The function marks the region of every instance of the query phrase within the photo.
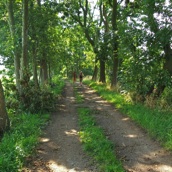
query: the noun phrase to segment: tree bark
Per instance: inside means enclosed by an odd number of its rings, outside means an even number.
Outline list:
[[[34,47],[33,48],[33,65],[32,63],[33,69],[33,77],[35,89],[36,88],[40,87],[39,86],[38,80],[37,67],[37,62],[36,55]]]
[[[16,30],[15,25],[14,13],[13,10],[14,10],[13,7],[14,3],[13,5],[14,1],[13,0],[9,0],[7,3],[7,9],[9,16],[8,14],[9,18],[9,24],[11,35],[13,41],[14,51],[14,65],[15,69],[16,83],[16,87],[19,92],[20,92],[20,52],[17,47],[18,47],[17,38],[17,34],[15,30]]]
[[[105,70],[105,62],[102,58],[99,60],[100,64],[100,77],[99,82],[106,83]]]
[[[25,75],[27,75],[28,71],[28,0],[23,0],[23,17],[22,32],[22,52],[21,67],[21,79],[25,78],[24,74]]]
[[[97,61],[98,61],[97,58],[97,56],[95,62],[94,70],[92,78],[92,81],[97,81],[98,70]]]
[[[48,85],[48,70],[47,61],[44,59],[42,59],[41,62],[41,83],[44,87],[47,83]]]
[[[117,28],[117,0],[113,0],[113,6],[112,19],[112,23],[113,37],[113,41],[112,45],[113,49],[113,69],[112,73],[111,86],[112,88],[116,86],[117,84],[117,79],[118,65],[119,61],[118,56],[118,47],[117,32],[116,34]]]
[[[103,46],[101,48],[101,56],[99,61],[100,63],[100,77],[99,82],[106,83],[106,74],[105,76],[106,66],[105,68],[106,64],[106,57],[108,53],[107,42],[108,38],[107,40],[107,36],[109,31],[109,24],[108,20],[107,11],[105,5],[100,4],[99,8],[100,10],[100,20],[103,21],[104,25],[104,34],[103,41],[104,39]]]
[[[170,46],[170,43],[167,43],[164,47],[165,56],[165,60],[164,67],[163,65],[164,70],[167,70],[170,74],[172,77],[172,50]]]
[[[2,135],[6,130],[10,128],[10,123],[7,113],[5,105],[5,100],[2,84],[0,79],[0,135]]]

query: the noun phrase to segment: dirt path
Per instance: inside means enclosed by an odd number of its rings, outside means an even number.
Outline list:
[[[73,89],[73,85],[67,82],[66,87],[64,91],[64,97],[60,101],[57,106],[57,111],[52,116],[51,122],[46,129],[44,134],[40,139],[40,143],[38,148],[36,157],[27,165],[29,166],[22,171],[24,172],[80,172],[96,172],[96,166],[93,165],[90,158],[83,152],[81,143],[80,143],[78,135],[78,130],[79,132],[77,121],[77,115],[76,111],[74,93]]]
[[[40,145],[38,148],[38,153],[34,161],[31,161],[27,168],[23,171],[38,172],[47,171],[60,172],[98,172],[95,164],[91,163],[91,159],[82,151],[82,147],[77,134],[78,130],[77,117],[76,110],[77,106],[81,106],[88,107],[94,110],[95,114],[94,115],[96,119],[98,124],[103,128],[105,132],[107,137],[114,143],[117,150],[117,154],[119,158],[122,162],[127,172],[172,172],[172,156],[167,151],[163,150],[161,146],[155,141],[149,138],[148,135],[135,125],[130,119],[116,111],[112,105],[103,100],[96,94],[92,90],[85,86],[79,87],[77,82],[75,87],[76,87],[78,92],[84,96],[84,103],[80,105],[75,104],[75,100],[73,94],[73,87],[71,83],[67,83],[65,90],[65,95],[60,104],[58,108],[59,110],[52,116],[52,120],[40,141]]]

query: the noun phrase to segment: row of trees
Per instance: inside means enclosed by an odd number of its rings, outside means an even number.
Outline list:
[[[128,0],[123,1],[111,0],[113,1],[103,0],[92,1],[86,0],[80,0],[76,1],[72,0],[67,1],[63,1],[58,1],[64,5],[63,14],[69,19],[77,23],[82,29],[95,54],[95,66],[93,75],[93,79],[97,80],[98,66],[100,70],[99,75],[99,81],[104,83],[107,79],[110,80],[112,87],[116,86],[118,82],[124,89],[136,92],[144,97],[153,93],[157,96],[161,95],[165,88],[171,86],[172,64],[172,48],[171,44],[172,40],[171,10],[172,4],[169,0],[148,0],[142,1],[136,0],[132,1]]]
[[[53,4],[52,2],[44,2],[40,0],[35,1],[35,0],[28,1],[28,0],[7,0],[0,3],[1,10],[0,15],[0,23],[1,27],[0,31],[1,35],[0,40],[1,44],[0,53],[2,60],[2,64],[6,67],[5,75],[2,79],[5,88],[6,104],[8,108],[14,108],[16,113],[20,108],[27,111],[36,112],[42,110],[41,107],[48,102],[50,103],[46,106],[51,106],[51,102],[53,101],[51,93],[47,89],[48,85],[52,85],[52,79],[53,75],[69,75],[74,70],[80,70],[84,64],[88,68],[88,72],[91,67],[87,62],[92,60],[93,53],[90,51],[90,47],[83,35],[81,33],[81,29],[77,25],[73,27],[73,23],[69,23],[61,15],[62,5]],[[10,125],[8,116],[5,107],[5,99],[1,83],[0,86],[1,110],[0,131],[2,134]],[[88,59],[86,63],[86,54],[89,54]],[[46,110],[51,108],[48,107],[43,109]]]
[[[41,0],[6,0],[0,3],[1,10],[0,13],[0,44],[0,54],[3,59],[3,63],[11,74],[10,77],[14,79],[19,102],[27,109],[32,99],[30,97],[35,95],[36,92],[51,83],[51,79],[53,75],[65,75],[70,76],[73,70],[78,70],[83,69],[85,75],[91,74],[93,80],[98,80],[103,83],[107,82],[111,82],[111,87],[115,87],[119,84],[121,88],[131,92],[135,92],[144,98],[148,95],[154,94],[155,96],[159,96],[163,93],[164,89],[171,86],[172,64],[172,50],[171,43],[172,39],[171,24],[171,11],[172,3],[167,0],[144,0],[146,1],[132,0],[98,0],[94,1],[88,0]]]

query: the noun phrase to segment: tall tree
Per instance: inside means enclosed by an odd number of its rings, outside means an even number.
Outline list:
[[[13,43],[14,51],[13,49],[14,55],[14,64],[15,68],[16,82],[16,86],[18,91],[20,92],[20,57],[21,57],[19,48],[20,48],[18,40],[19,39],[16,30],[18,30],[18,28],[16,28],[14,14],[14,0],[8,0],[6,4],[8,13],[9,21],[9,25],[12,39]]]
[[[24,77],[29,77],[27,76],[28,74],[28,0],[23,0],[23,16],[22,20],[23,18],[22,23],[22,51],[21,66],[21,78],[22,80],[26,78]]]
[[[5,103],[5,99],[2,85],[1,80],[0,81],[0,134],[3,134],[6,130],[10,128],[10,123],[9,118],[7,114]]]
[[[93,50],[96,55],[95,56],[95,65],[94,74],[92,75],[97,75],[98,68],[97,63],[100,58],[99,55],[99,49],[98,51],[99,46],[98,46],[100,39],[100,21],[99,19],[95,19],[94,16],[93,12],[91,9],[91,7],[89,1],[87,0],[81,1],[83,0],[78,0],[80,1],[67,1],[65,4],[67,13],[72,17],[74,21],[78,23],[82,29],[85,36],[88,41],[92,47]],[[97,76],[93,76],[93,79],[97,78]],[[104,72],[100,72],[100,74],[104,74]]]
[[[153,41],[154,41],[155,44],[161,44],[161,46],[164,52],[164,61],[163,70],[166,71],[172,76],[172,67],[171,69],[172,63],[172,55],[171,40],[172,36],[171,32],[171,28],[169,26],[169,22],[166,18],[166,22],[164,23],[158,22],[158,20],[154,17],[160,13],[161,13],[162,17],[163,17],[167,18],[168,14],[164,14],[163,9],[164,2],[159,2],[159,8],[157,8],[156,2],[155,0],[149,1],[151,0],[147,0],[145,4],[144,2],[144,9],[145,13],[148,17],[148,22],[151,32],[154,33],[155,37]],[[157,94],[160,95],[163,91],[166,86],[167,86],[165,82],[162,83],[161,81],[161,77],[159,77],[159,80],[157,86]],[[167,8],[166,11],[169,11]]]
[[[113,40],[112,44],[113,50],[113,69],[112,73],[111,86],[112,87],[116,86],[117,82],[118,65],[119,61],[118,56],[118,42],[117,27],[117,0],[113,0],[112,9],[112,24]]]

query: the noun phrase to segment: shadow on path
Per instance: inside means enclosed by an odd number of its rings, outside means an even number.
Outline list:
[[[122,162],[126,171],[131,172],[172,172],[172,155],[161,147],[160,144],[150,138],[147,133],[140,128],[126,116],[120,113],[115,109],[113,105],[109,103],[104,100],[99,96],[91,89],[86,86],[78,87],[78,91],[84,96],[85,100],[83,106],[86,106],[92,109],[97,122],[104,130],[107,138],[113,142],[115,146],[117,155]]]

